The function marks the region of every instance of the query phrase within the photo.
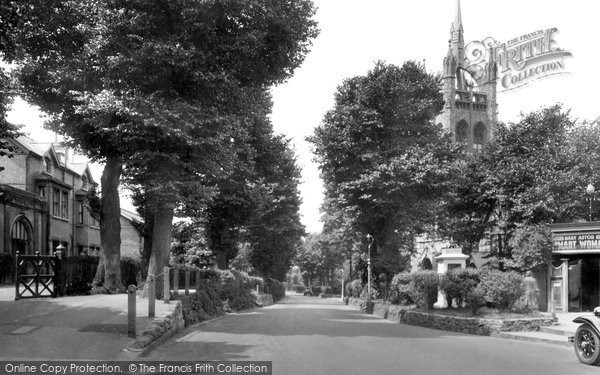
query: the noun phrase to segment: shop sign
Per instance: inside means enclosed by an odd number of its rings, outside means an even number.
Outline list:
[[[553,234],[553,251],[556,252],[572,251],[581,250],[583,253],[587,250],[600,250],[600,234]]]

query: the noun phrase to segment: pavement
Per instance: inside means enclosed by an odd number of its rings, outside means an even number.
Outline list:
[[[578,313],[556,313],[557,321],[554,325],[541,327],[536,331],[514,332],[503,332],[499,334],[499,337],[517,340],[535,342],[543,342],[545,343],[571,347],[573,345],[567,341],[570,336],[574,336],[577,328],[579,324],[572,322],[576,317],[586,315],[593,315],[590,312]]]
[[[22,359],[85,360],[124,360],[136,358],[140,353],[139,347],[140,340],[147,340],[146,332],[153,327],[153,322],[163,320],[174,310],[176,302],[165,304],[157,299],[155,318],[148,318],[148,299],[136,297],[136,339],[127,336],[127,294],[78,296],[55,298],[26,299],[14,300],[14,287],[1,287],[0,292],[0,360]]]

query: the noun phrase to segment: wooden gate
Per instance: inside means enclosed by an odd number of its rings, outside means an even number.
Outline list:
[[[16,263],[15,300],[27,298],[36,298],[49,297],[56,298],[57,294],[58,270],[60,266],[60,260],[56,255],[52,256],[41,256],[37,251],[35,255],[22,255],[16,252]]]

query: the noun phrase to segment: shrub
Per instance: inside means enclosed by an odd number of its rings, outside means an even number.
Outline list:
[[[439,275],[434,271],[419,271],[411,274],[412,279],[409,285],[409,294],[412,300],[416,303],[418,307],[423,307],[427,309],[432,309],[437,299],[438,288],[440,281]]]
[[[267,278],[265,282],[265,292],[269,294],[273,297],[273,301],[275,302],[279,301],[285,297],[285,285],[282,283],[274,279],[268,278]]]
[[[222,301],[220,297],[220,284],[215,282],[215,280],[211,278],[205,278],[202,283],[202,288],[195,293],[181,297],[182,309],[186,326],[208,319],[215,316],[222,315],[224,310]]]
[[[479,284],[479,275],[478,271],[470,268],[462,268],[448,271],[440,280],[440,290],[443,291],[446,297],[449,307],[452,307],[452,300],[457,300],[459,308],[462,304],[466,300],[466,296]]]
[[[465,301],[470,308],[473,315],[477,315],[479,309],[485,305],[485,294],[482,288],[478,285],[467,293],[465,296]]]
[[[297,293],[303,293],[305,289],[305,286],[303,285],[297,284],[292,286],[292,290]]]
[[[11,254],[2,253],[0,256],[0,284],[13,282],[15,279],[15,275],[14,271],[15,265],[15,261]]]
[[[484,296],[485,302],[494,307],[504,310],[510,309],[522,296],[524,292],[523,285],[523,277],[519,274],[515,272],[504,272],[496,270],[485,270],[480,273],[480,283],[477,288]]]
[[[411,297],[409,292],[410,286],[412,280],[411,273],[403,272],[395,275],[392,279],[390,286],[391,302],[396,304],[405,303],[409,304],[414,302]]]
[[[351,297],[358,298],[361,296],[362,288],[362,282],[359,278],[350,282],[346,285],[346,294]]]
[[[237,311],[254,306],[256,300],[255,296],[251,294],[251,281],[246,274],[243,274],[237,271],[227,270],[225,271],[218,271],[220,278],[221,285],[220,298],[225,301],[228,308],[232,310]]]
[[[121,280],[125,289],[129,285],[138,285],[138,280],[146,279],[142,275],[141,260],[127,257],[121,257],[120,264],[121,262]]]
[[[98,266],[99,258],[86,255],[80,255],[76,256],[71,256],[63,258],[58,269],[58,289],[57,291],[59,295],[80,295],[89,294],[91,290],[94,277]]]

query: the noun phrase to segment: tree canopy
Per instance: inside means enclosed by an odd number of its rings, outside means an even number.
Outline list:
[[[414,234],[422,232],[426,224],[433,222],[432,210],[452,172],[452,163],[459,150],[433,121],[442,108],[443,102],[439,80],[426,72],[422,66],[414,62],[407,62],[400,67],[379,62],[365,75],[347,79],[338,88],[333,109],[327,112],[322,123],[310,138],[326,189],[327,214],[331,217],[339,216],[336,211],[340,212],[353,229],[363,237],[369,232],[375,239],[372,255],[386,257],[385,264],[394,267],[388,271],[397,273],[400,261],[399,249],[412,250]]]

